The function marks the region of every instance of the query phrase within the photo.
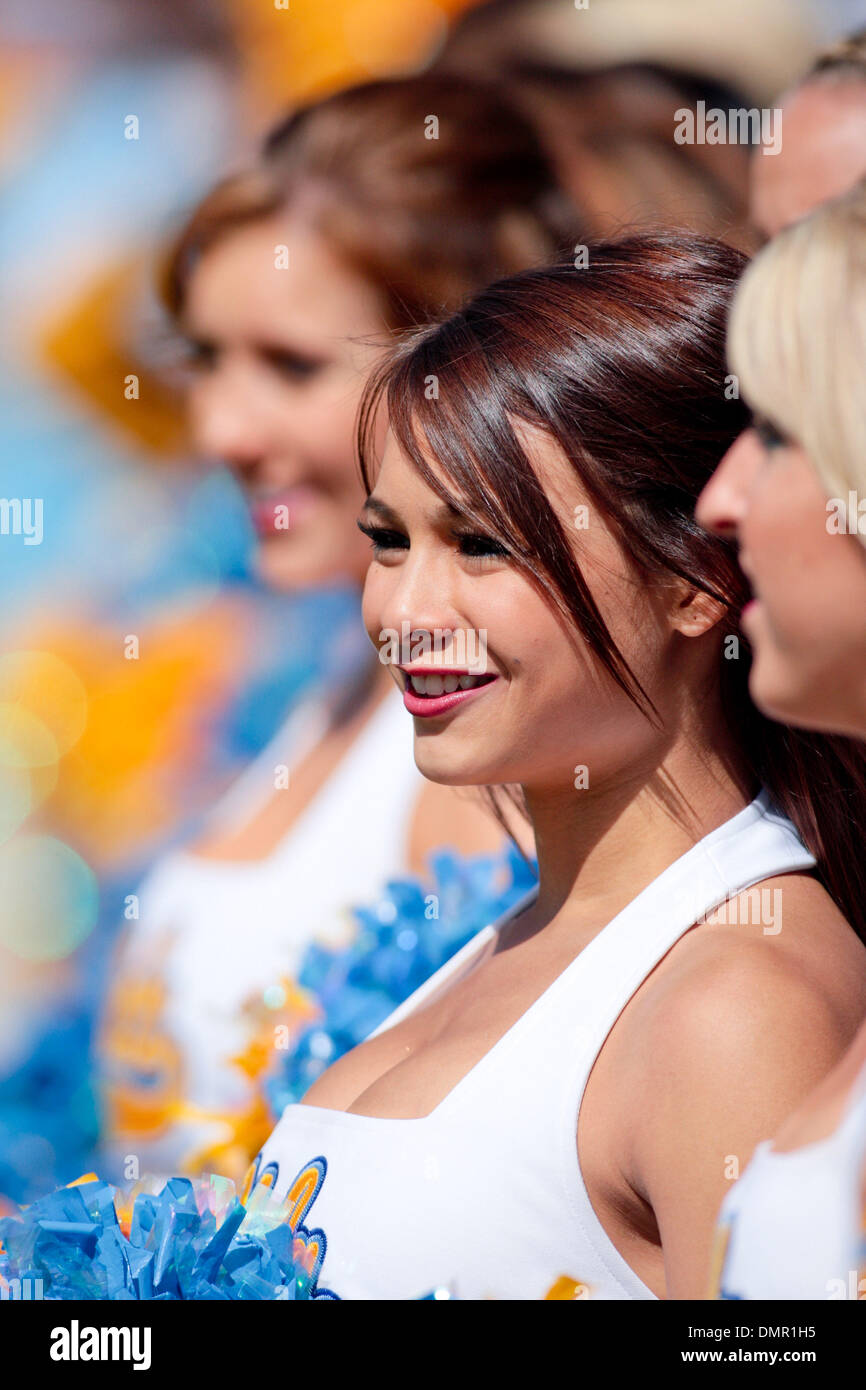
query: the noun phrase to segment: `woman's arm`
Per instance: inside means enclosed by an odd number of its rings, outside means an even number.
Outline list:
[[[743,1172],[757,1143],[770,1137],[839,1059],[852,1040],[851,1012],[839,996],[849,987],[841,983],[838,992],[793,954],[745,939],[732,943],[728,932],[710,935],[666,984],[647,1022],[645,1092],[653,1101],[640,1110],[634,1152],[635,1184],[652,1206],[660,1231],[669,1299],[689,1299],[706,1297],[712,1240],[719,1207],[732,1181]]]
[[[785,1151],[823,1140],[833,1133],[846,1111],[854,1084],[858,1081],[866,1063],[866,1020],[864,1020],[853,1041],[841,1060],[781,1127],[774,1139],[774,1149]]]

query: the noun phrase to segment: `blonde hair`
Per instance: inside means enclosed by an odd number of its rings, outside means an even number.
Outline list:
[[[785,229],[762,249],[746,271],[732,303],[728,341],[729,362],[751,407],[806,450],[828,496],[847,501],[849,490],[866,497],[866,178],[845,195],[824,205]],[[866,535],[857,535],[866,546]]]

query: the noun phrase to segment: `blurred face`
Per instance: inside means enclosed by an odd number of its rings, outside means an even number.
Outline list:
[[[766,429],[762,437],[755,429],[745,432],[730,449],[699,500],[696,516],[701,525],[739,540],[741,565],[752,586],[754,598],[743,611],[742,627],[755,651],[750,681],[751,696],[766,713],[787,723],[854,735],[866,736],[866,548],[856,534],[840,531],[816,473],[803,449]]]
[[[454,513],[425,483],[389,437],[378,478],[360,520],[374,545],[362,603],[366,629],[404,694],[404,703],[414,720],[416,762],[424,775],[440,783],[471,785],[522,784],[529,789],[560,791],[574,786],[577,767],[586,767],[592,788],[659,762],[667,736],[654,728],[554,608],[470,514]],[[651,587],[634,569],[595,508],[585,529],[575,530],[575,507],[588,503],[576,477],[552,440],[542,432],[523,427],[520,435],[550,500],[573,543],[586,580],[619,649],[664,714],[674,718],[682,687],[675,689],[680,675],[695,680],[694,654],[698,644],[682,640],[690,619],[668,590]],[[400,633],[402,648],[386,647]],[[473,650],[480,655],[475,664],[466,658]]]
[[[849,190],[866,172],[866,81],[811,82],[794,93],[782,108],[782,146],[778,155],[755,154],[751,161],[751,220],[769,237],[823,203]]]
[[[194,444],[200,452],[230,465],[247,498],[258,541],[257,567],[264,581],[279,589],[313,586],[346,578],[361,583],[367,556],[354,523],[363,493],[354,456],[354,419],[366,376],[376,356],[377,346],[357,340],[375,335],[381,345],[384,328],[382,307],[375,289],[334,257],[323,240],[304,221],[282,215],[229,233],[206,252],[190,280],[183,325],[191,344],[194,370],[189,402]],[[277,247],[288,247],[287,268],[276,268]]]

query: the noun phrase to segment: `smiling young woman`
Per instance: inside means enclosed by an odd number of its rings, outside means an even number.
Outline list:
[[[564,1286],[585,1298],[696,1298],[705,1292],[714,1223],[734,1155],[741,1164],[843,1053],[866,1001],[866,958],[862,861],[851,864],[841,800],[862,807],[865,794],[843,742],[798,739],[765,719],[747,699],[748,648],[731,643],[747,589],[729,543],[700,529],[692,514],[701,487],[745,423],[745,408],[725,396],[724,336],[728,302],[744,260],[728,247],[697,237],[671,235],[590,247],[589,265],[532,271],[494,285],[442,324],[412,336],[367,389],[360,427],[368,496],[360,524],[374,545],[363,598],[366,627],[376,647],[387,630],[485,635],[484,679],[442,709],[436,675],[467,675],[448,648],[390,665],[414,721],[416,762],[428,778],[447,784],[519,789],[536,837],[540,885],[513,915],[486,929],[284,1114],[248,1176],[288,1201],[296,1226],[314,1221],[321,1279],[340,1297],[406,1298],[449,1283],[461,1298],[537,1298]],[[380,463],[374,445],[377,409],[386,396],[391,432]],[[755,911],[756,885],[775,902],[772,923]]]

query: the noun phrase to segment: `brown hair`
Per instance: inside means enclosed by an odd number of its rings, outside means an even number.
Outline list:
[[[164,278],[164,299],[175,317],[182,312],[188,279],[198,259],[219,239],[231,231],[301,202],[336,255],[381,290],[388,325],[399,329],[453,309],[469,294],[492,279],[547,260],[564,247],[570,211],[531,127],[494,85],[444,74],[371,82],[342,91],[293,113],[267,136],[255,166],[224,181],[200,203],[172,249]]]
[[[747,772],[790,818],[816,859],[821,880],[860,935],[866,937],[866,867],[862,854],[862,828],[866,820],[866,758],[862,747],[847,739],[794,730],[768,720],[747,694],[750,654],[743,635],[741,659],[723,660],[721,643],[734,632],[748,589],[731,542],[702,530],[693,518],[697,497],[727,449],[749,421],[746,409],[726,388],[725,336],[729,302],[746,258],[715,239],[674,233],[590,245],[588,265],[579,269],[570,264],[524,273],[487,288],[447,321],[410,336],[370,380],[362,405],[359,436],[362,472],[369,489],[377,406],[386,397],[392,433],[427,485],[461,511],[476,515],[595,653],[616,682],[652,720],[657,713],[616,647],[586,584],[571,545],[514,431],[514,419],[540,426],[556,441],[636,565],[648,576],[675,574],[725,604],[726,618],[719,626],[719,677],[724,708]],[[431,470],[424,450],[434,457],[448,483]],[[432,376],[438,380],[438,400],[424,389]]]
[[[682,110],[695,110],[699,99],[709,106],[726,108],[749,105],[740,93],[710,79],[647,62],[628,62],[578,70],[517,60],[502,74],[512,97],[539,132],[561,182],[580,213],[581,226],[595,239],[674,226],[722,238],[750,250],[747,209],[749,146],[677,144],[672,135]]]
[[[829,78],[841,80],[862,79],[866,78],[866,28],[862,28],[834,42],[820,53],[801,81],[801,85],[819,78]]]

